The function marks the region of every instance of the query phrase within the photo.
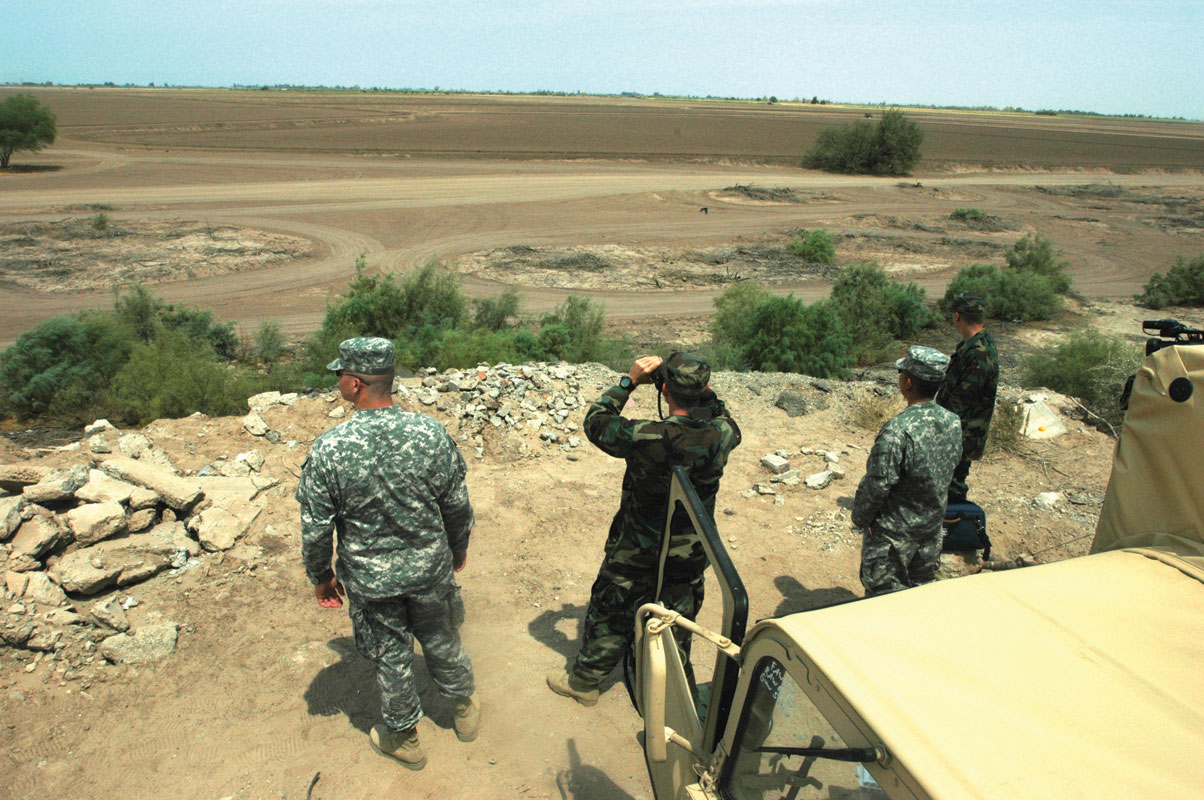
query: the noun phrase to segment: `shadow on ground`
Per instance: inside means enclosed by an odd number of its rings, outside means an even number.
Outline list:
[[[583,764],[574,738],[567,741],[569,760],[569,767],[557,773],[557,785],[563,800],[635,800],[632,796],[623,790],[603,772],[595,767]]]
[[[779,576],[774,579],[774,584],[784,597],[773,614],[774,617],[836,605],[861,599],[858,595],[844,587],[831,587],[819,589],[809,589],[792,576]]]
[[[353,637],[339,637],[328,642],[327,646],[340,656],[339,662],[326,667],[315,676],[304,695],[310,716],[333,716],[343,712],[355,728],[366,733],[380,720],[380,697],[374,666],[356,652]],[[414,678],[423,710],[430,721],[439,727],[449,729],[453,727],[454,709],[450,700],[439,693],[431,681],[422,655],[415,653],[413,665]]]

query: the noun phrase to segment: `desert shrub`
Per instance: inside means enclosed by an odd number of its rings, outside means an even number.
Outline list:
[[[339,295],[327,309],[322,328],[346,332],[353,331],[353,335],[393,338],[403,335],[411,339],[425,331],[455,328],[460,322],[467,304],[456,275],[437,262],[430,261],[397,281],[394,274],[366,275],[366,263],[362,254],[356,263],[356,274],[345,293]]]
[[[1000,452],[1018,455],[1021,451],[1021,430],[1024,413],[1018,402],[1006,399],[997,399],[984,448],[984,454],[989,455]]]
[[[710,329],[713,343],[718,348],[725,348],[728,358],[733,353],[742,353],[745,344],[752,334],[752,315],[758,306],[772,298],[773,294],[759,284],[750,281],[734,284],[727,287],[712,300],[716,310],[710,324]]]
[[[114,310],[118,319],[125,323],[143,343],[151,341],[159,330],[160,316],[167,305],[142,284],[138,283],[125,287],[114,288]]]
[[[182,332],[197,345],[210,347],[219,355],[228,360],[235,358],[238,352],[239,342],[232,322],[222,323],[215,322],[211,311],[187,306],[177,306],[166,303],[140,283],[114,291],[114,312],[118,320],[128,326],[135,337],[144,343],[150,342],[163,330]]]
[[[128,361],[113,379],[112,401],[124,418],[143,423],[157,418],[185,416],[197,411],[212,415],[234,414],[243,408],[248,395],[237,371],[221,364],[212,350],[198,347],[184,332],[166,330],[149,343],[140,343],[135,346]]]
[[[89,312],[46,320],[20,336],[0,357],[0,407],[22,420],[45,416],[76,421],[88,416],[105,405],[104,395],[110,382],[126,361],[136,341],[128,328],[111,315]]]
[[[102,212],[92,217],[90,221],[91,229],[97,232],[103,232],[107,230],[109,226],[109,217]]]
[[[981,209],[975,208],[956,208],[950,215],[951,218],[963,221],[983,221],[987,216]]]
[[[875,392],[871,392],[853,398],[846,407],[846,419],[849,424],[860,429],[875,432],[879,431],[884,423],[902,410],[901,394],[896,393],[879,394]]]
[[[550,358],[557,358],[576,363],[595,361],[617,368],[630,366],[631,348],[625,342],[605,336],[605,312],[602,305],[587,298],[570,295],[555,311],[543,317],[538,341]]]
[[[946,308],[959,294],[968,293],[983,295],[986,299],[985,312],[988,318],[1016,321],[1042,320],[1049,319],[1062,307],[1061,297],[1055,290],[1049,278],[1036,272],[1019,272],[991,265],[976,264],[962,270],[948,285],[942,304]]]
[[[835,247],[832,235],[825,229],[819,229],[808,231],[803,231],[798,238],[787,244],[787,249],[792,253],[810,262],[830,264],[835,260]]]
[[[493,331],[499,331],[509,326],[510,319],[517,316],[519,305],[519,296],[517,290],[513,287],[509,287],[497,297],[474,300],[474,327],[487,329]]]
[[[1160,309],[1171,305],[1204,306],[1204,255],[1199,255],[1189,261],[1182,256],[1178,256],[1166,275],[1155,273],[1143,288],[1143,293],[1135,298],[1139,304],[1154,309]]]
[[[901,283],[892,279],[874,262],[865,262],[844,267],[833,287],[830,299],[845,328],[856,333],[854,347],[854,356],[861,364],[880,360],[883,350],[895,340],[913,338],[921,329],[933,326],[940,322],[940,316],[926,305],[926,292],[915,283]]]
[[[852,335],[844,326],[834,306],[829,301],[808,305],[791,295],[786,297],[775,296],[757,306],[752,315],[751,334],[743,349],[742,359],[753,370],[793,372],[820,377],[842,377],[852,365]]]
[[[1085,329],[1035,353],[1027,360],[1023,373],[1024,385],[1033,387],[1042,386],[1076,398],[1093,414],[1107,422],[1114,429],[1118,429],[1124,416],[1119,400],[1126,378],[1137,370],[1143,358],[1141,347],[1120,337],[1107,335],[1091,329]]]
[[[906,175],[919,162],[923,133],[917,124],[900,111],[892,109],[885,112],[877,123],[862,119],[843,126],[830,126],[821,130],[816,141],[804,156],[802,166],[834,172],[885,175]]]
[[[254,353],[263,363],[271,365],[278,361],[283,352],[286,340],[282,327],[276,319],[262,321],[253,333]]]
[[[441,367],[470,368],[482,363],[496,364],[501,362],[514,363],[536,360],[545,360],[547,356],[536,337],[531,331],[523,329],[490,330],[486,328],[477,328],[470,331],[459,329],[449,331],[441,338],[437,361]]]
[[[1058,294],[1064,294],[1069,291],[1071,283],[1068,271],[1070,266],[1068,261],[1059,259],[1051,238],[1039,233],[1029,233],[1019,240],[1005,256],[1008,268],[1017,272],[1035,273],[1049,279],[1051,288]]]

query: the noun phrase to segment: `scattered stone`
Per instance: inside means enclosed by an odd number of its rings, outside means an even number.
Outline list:
[[[1033,505],[1037,508],[1043,510],[1052,510],[1056,507],[1057,503],[1061,497],[1061,494],[1057,492],[1043,492],[1036,495],[1033,500]]]
[[[150,439],[142,433],[132,433],[123,436],[118,439],[118,448],[122,454],[130,458],[138,459],[143,457],[152,446]]]
[[[102,463],[101,467],[103,471],[112,476],[152,490],[158,493],[170,508],[180,510],[188,508],[201,497],[202,491],[195,481],[186,480],[161,467],[126,458],[110,458]]]
[[[112,452],[112,447],[106,439],[100,435],[95,435],[88,438],[87,443],[89,451],[95,454],[107,454]]]
[[[267,407],[276,404],[281,401],[282,396],[279,391],[268,391],[249,397],[247,401],[250,411],[258,413]],[[296,399],[296,394],[292,394],[294,403]]]
[[[824,454],[824,461],[830,464],[835,464],[839,463],[839,456],[835,453],[831,451],[826,451]]]
[[[771,478],[771,482],[789,486],[799,485],[801,473],[796,469],[792,469],[785,472],[775,475]]]
[[[340,419],[346,416],[346,408],[342,406],[337,406],[327,414],[328,417],[334,419]]]
[[[809,402],[801,393],[794,391],[785,391],[776,399],[775,406],[786,412],[789,417],[799,417],[807,414],[812,410]]]
[[[87,546],[111,537],[124,530],[126,514],[123,505],[114,502],[84,504],[70,510],[65,515],[68,526],[80,546]]]
[[[833,472],[830,470],[825,470],[821,472],[812,474],[807,477],[804,482],[808,488],[816,490],[821,490],[827,487],[831,482],[833,478]]]
[[[140,510],[154,507],[161,503],[162,498],[154,490],[143,487],[135,487],[128,500],[128,505],[131,510]]]
[[[30,575],[26,572],[20,572],[6,571],[4,578],[7,591],[17,598],[22,597],[28,585]]]
[[[25,502],[24,495],[14,495],[0,498],[0,542],[9,540],[22,523],[21,509]]]
[[[215,505],[209,507],[189,519],[188,528],[196,534],[197,539],[205,549],[210,551],[229,550],[245,534],[254,520],[261,511],[260,507],[247,502],[235,501],[227,507]]]
[[[130,624],[117,596],[113,595],[103,601],[95,603],[91,608],[89,614],[100,624],[115,631],[124,632],[129,630]]]
[[[770,454],[762,457],[761,464],[773,473],[778,474],[785,472],[789,467],[789,462],[784,458],[775,454]]]
[[[90,437],[102,434],[107,431],[115,431],[118,429],[106,419],[99,419],[85,427],[83,433],[84,437]]]
[[[22,493],[27,501],[41,504],[61,502],[73,498],[75,492],[87,482],[89,470],[86,466],[76,465],[65,473],[59,472],[53,473],[38,483],[26,486],[22,489]]]
[[[258,413],[251,411],[243,420],[243,428],[252,435],[257,436],[263,436],[268,432],[269,428],[267,424]]]
[[[60,539],[61,533],[60,528],[52,518],[38,516],[24,522],[13,539],[11,545],[12,553],[17,555],[24,554],[36,559],[40,559],[53,549]]]
[[[28,583],[22,596],[27,602],[34,602],[51,607],[56,607],[69,605],[68,597],[60,586],[56,585],[45,572],[30,572],[28,576]]]
[[[112,478],[100,470],[92,469],[89,473],[87,482],[75,492],[75,497],[83,501],[91,503],[124,503],[129,501],[137,487],[130,483]]]
[[[152,526],[156,520],[158,515],[156,508],[145,508],[133,512],[126,518],[126,530],[132,533],[140,532]]]
[[[174,652],[177,642],[177,626],[173,623],[141,627],[132,633],[119,633],[100,642],[100,653],[111,662],[121,664],[135,664],[159,660]]]
[[[50,476],[52,472],[49,468],[29,465],[0,465],[0,490],[8,492],[21,492],[24,487],[39,483]]]
[[[776,495],[776,491],[769,483],[757,483],[754,487],[758,495]]]

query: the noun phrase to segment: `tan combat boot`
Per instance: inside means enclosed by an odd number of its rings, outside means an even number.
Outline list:
[[[393,732],[383,725],[374,725],[370,733],[370,739],[373,749],[382,754],[398,761],[404,766],[412,770],[421,770],[426,764],[427,758],[420,744],[416,728],[401,732]]]
[[[583,706],[593,706],[597,704],[600,695],[600,691],[597,685],[584,683],[566,670],[557,670],[548,674],[546,680],[550,689],[557,694],[574,699]]]
[[[471,742],[476,739],[480,720],[480,706],[474,694],[470,696],[455,698],[454,703],[454,717],[453,724],[458,739],[463,742]]]

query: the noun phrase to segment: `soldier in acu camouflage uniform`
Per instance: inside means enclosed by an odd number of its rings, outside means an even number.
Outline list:
[[[556,670],[547,676],[547,684],[556,693],[573,698],[585,706],[598,701],[600,683],[622,659],[634,640],[634,614],[642,604],[655,600],[660,555],[667,513],[672,467],[683,465],[708,512],[713,514],[719,483],[730,451],[740,443],[740,431],[724,405],[709,388],[710,366],[693,355],[676,353],[665,361],[655,356],[640,358],[623,378],[593,403],[586,413],[584,428],[589,440],[609,455],[626,460],[620,507],[612,521],[605,547],[605,556],[592,590],[584,621],[582,646],[569,670]],[[703,601],[703,573],[707,565],[706,555],[685,513],[679,510],[672,521],[669,553],[659,603],[694,620]],[[635,420],[620,416],[634,388],[653,379],[654,374],[663,377],[662,393],[671,412],[666,420]],[[688,659],[690,638],[684,631],[678,642]]]
[[[932,347],[911,346],[906,357],[898,360],[899,389],[909,406],[883,426],[868,457],[866,473],[857,487],[852,514],[853,524],[864,529],[860,575],[867,596],[899,590],[935,579],[943,537],[942,524],[949,482],[961,453],[962,434],[957,416],[932,401],[950,360]]]
[[[475,740],[480,710],[475,698],[472,666],[457,633],[464,611],[453,575],[464,567],[474,518],[465,483],[466,465],[448,433],[437,420],[392,406],[393,343],[381,338],[353,338],[339,344],[339,357],[327,367],[338,374],[341,395],[356,407],[352,418],[317,438],[304,464],[296,496],[301,510],[303,561],[320,606],[337,609],[345,592],[358,651],[375,664],[385,725],[374,726],[369,737],[373,748],[417,770],[427,763],[415,727],[423,712],[414,685],[412,670],[414,637],[421,643],[426,666],[436,686],[455,706],[454,728],[461,741]],[[333,532],[338,531],[338,577],[331,566]]]
[[[995,405],[999,372],[997,351],[992,336],[983,328],[984,316],[983,298],[974,295],[964,294],[955,298],[952,305],[953,325],[963,339],[954,352],[942,386],[936,397],[936,403],[958,415],[963,431],[963,450],[949,488],[948,499],[950,503],[965,503],[968,489],[967,480],[972,460],[978,460],[982,456]]]

